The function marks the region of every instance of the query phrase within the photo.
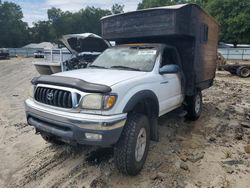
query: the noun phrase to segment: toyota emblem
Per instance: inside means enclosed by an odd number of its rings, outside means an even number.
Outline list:
[[[52,101],[54,96],[52,92],[51,92],[47,94],[47,99],[50,101]]]

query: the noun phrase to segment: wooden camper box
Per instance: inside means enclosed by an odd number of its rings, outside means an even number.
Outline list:
[[[180,55],[186,80],[185,91],[185,95],[193,95],[196,89],[202,90],[212,86],[215,75],[216,68],[217,50],[219,27],[217,23],[212,17],[196,4],[181,4],[183,5],[178,5],[163,7],[142,10],[105,17],[101,19],[102,29],[102,37],[107,40],[114,41],[118,44],[133,43],[164,43],[176,47]]]

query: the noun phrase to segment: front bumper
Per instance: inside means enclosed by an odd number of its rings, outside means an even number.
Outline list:
[[[77,112],[72,113],[72,112],[58,110],[52,107],[51,108],[42,104],[39,104],[32,99],[27,99],[25,102],[26,115],[28,124],[35,127],[37,131],[43,133],[55,136],[59,139],[68,143],[74,143],[91,145],[95,145],[108,146],[116,143],[120,136],[126,121],[127,114],[123,114],[108,116],[96,115],[88,114],[84,114]],[[97,134],[101,135],[102,139],[88,139],[84,133],[90,133]]]

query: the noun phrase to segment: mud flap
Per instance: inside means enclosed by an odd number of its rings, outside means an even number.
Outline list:
[[[159,141],[159,137],[158,124],[158,118],[154,116],[152,118],[151,116],[150,124],[151,124],[150,128],[151,140],[154,141],[158,142]]]

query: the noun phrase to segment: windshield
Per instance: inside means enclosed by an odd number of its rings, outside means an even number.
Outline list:
[[[120,69],[136,71],[143,71],[147,72],[152,71],[152,70],[154,66],[157,53],[157,49],[153,47],[113,47],[115,48],[110,48],[106,50],[94,61],[90,67],[100,68],[113,69]]]

